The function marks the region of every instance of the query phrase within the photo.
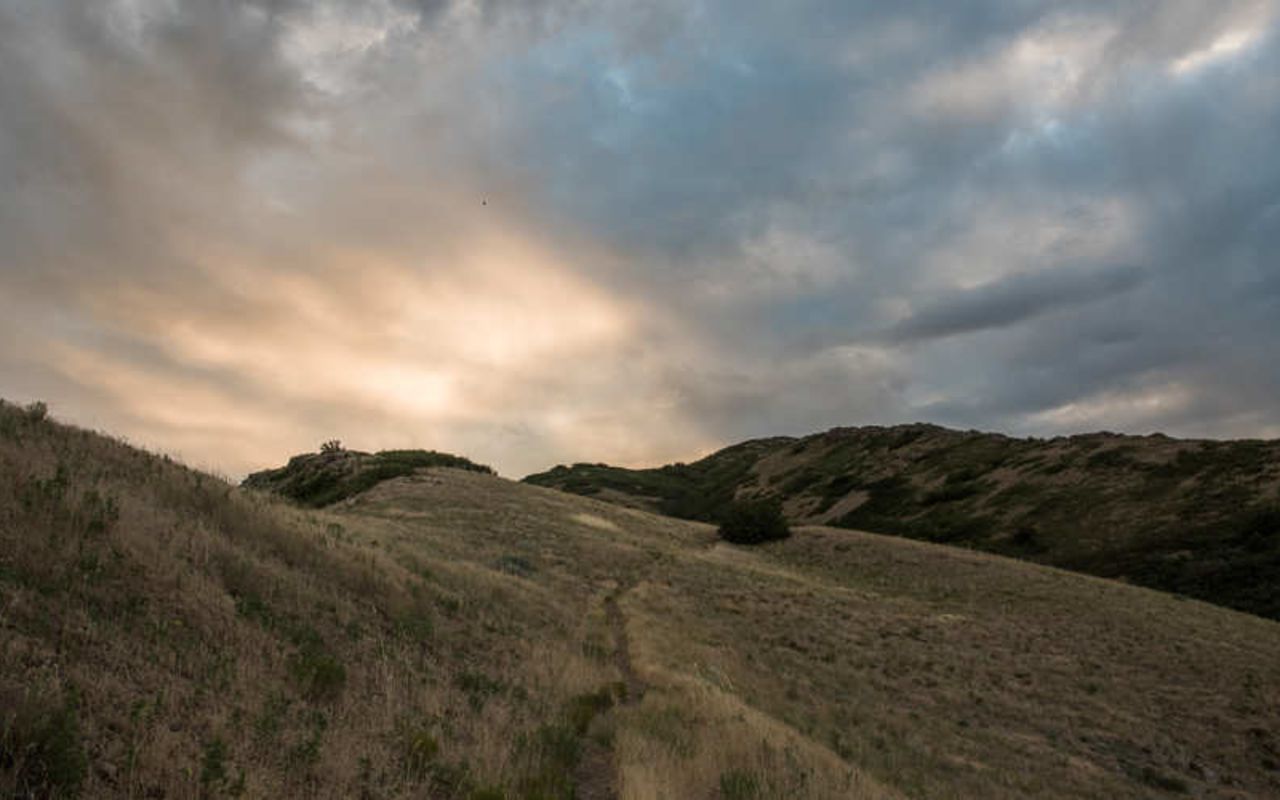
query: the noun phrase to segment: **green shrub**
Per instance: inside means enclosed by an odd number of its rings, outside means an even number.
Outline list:
[[[980,493],[984,488],[981,482],[975,480],[959,482],[952,482],[949,475],[947,481],[940,487],[924,495],[920,502],[926,506],[957,502],[971,497]]]
[[[203,786],[209,787],[225,783],[228,778],[226,766],[226,745],[221,739],[215,738],[205,746],[202,759],[200,781]]]
[[[1190,790],[1190,786],[1185,780],[1178,776],[1165,773],[1151,766],[1144,766],[1139,773],[1138,777],[1143,783],[1166,792],[1184,794]]]
[[[1237,540],[1247,549],[1254,552],[1264,551],[1280,544],[1280,506],[1273,506],[1260,509],[1249,512],[1241,525]]]
[[[535,573],[537,570],[534,564],[527,559],[518,555],[504,554],[496,560],[495,565],[499,570],[518,577],[527,577]]]
[[[733,502],[722,513],[719,531],[719,536],[727,541],[739,544],[753,544],[788,538],[790,534],[789,526],[782,512],[781,503],[772,497],[754,500]]]
[[[118,521],[120,513],[118,505],[114,497],[102,495],[95,489],[90,489],[81,496],[80,507],[77,512],[77,517],[85,532],[91,535],[102,535],[110,531]]]
[[[572,800],[575,794],[572,773],[581,758],[581,741],[575,730],[569,725],[557,724],[545,724],[535,731],[534,736],[523,739],[520,748],[530,760],[528,771],[520,782],[519,789],[521,796],[530,800]]]
[[[299,721],[305,724],[309,729],[304,737],[294,742],[288,750],[286,758],[288,763],[292,766],[304,769],[308,769],[318,763],[325,733],[329,725],[329,721],[325,713],[317,709],[311,709],[306,713],[300,716]]]
[[[337,658],[317,644],[309,642],[290,661],[290,669],[300,693],[309,701],[334,701],[340,695],[345,685],[346,677],[346,669]]]
[[[469,671],[463,671],[457,675],[454,682],[456,686],[467,694],[469,704],[474,711],[479,712],[487,702],[489,698],[502,692],[505,687],[503,683],[479,672]]]
[[[37,423],[44,421],[47,417],[48,413],[48,408],[46,403],[42,401],[36,401],[27,405],[24,409],[24,414],[29,421]]]
[[[864,487],[868,492],[868,499],[836,522],[840,527],[861,528],[883,532],[892,532],[892,525],[902,517],[911,515],[919,510],[919,505],[915,490],[907,479],[900,475],[894,475],[868,484]]]
[[[402,757],[405,770],[411,775],[420,777],[425,774],[439,753],[439,743],[428,728],[421,726],[408,728],[404,733],[402,740]]]
[[[1018,526],[1011,538],[1012,545],[1019,550],[1031,553],[1038,553],[1047,550],[1041,539],[1040,531],[1036,525],[1028,523]]]
[[[427,796],[432,797],[460,797],[472,787],[473,780],[469,763],[465,761],[453,763],[437,760],[429,767],[427,776],[429,789]]]
[[[759,795],[760,787],[758,778],[753,774],[744,770],[734,769],[721,774],[720,780],[720,793],[724,800],[749,800]]]
[[[82,742],[75,705],[70,701],[57,705],[44,700],[23,698],[14,702],[5,702],[11,707],[0,712],[0,772],[10,773],[16,797],[75,797],[88,770],[88,762]]]
[[[596,692],[577,695],[569,700],[566,710],[566,716],[570,726],[580,735],[584,735],[595,717],[611,708],[614,702],[613,691],[609,688],[605,688]]]

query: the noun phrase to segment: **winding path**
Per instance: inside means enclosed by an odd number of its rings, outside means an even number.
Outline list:
[[[574,774],[575,800],[617,800],[619,795],[614,756],[611,746],[601,743],[592,734],[599,730],[605,719],[614,711],[610,710],[594,720],[583,745],[582,753]],[[634,705],[641,700],[648,686],[639,676],[633,665],[625,616],[618,602],[621,597],[634,586],[634,581],[613,591],[603,600],[606,619],[614,645],[614,662],[625,683],[625,691],[618,703],[622,706]]]

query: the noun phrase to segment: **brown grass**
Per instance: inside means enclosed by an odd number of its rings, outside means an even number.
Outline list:
[[[1143,797],[1182,793],[1208,797],[1280,796],[1280,625],[1193,601],[966,551],[825,528],[803,528],[787,541],[747,550],[716,543],[714,529],[486,476],[440,469],[389,482],[326,512],[302,512],[112,441],[0,408],[0,796],[31,780],[47,721],[72,708],[88,769],[80,788],[83,797],[341,796],[466,798],[487,787],[509,798],[569,797],[582,775],[575,754],[591,750],[622,798]],[[628,677],[645,687],[643,698],[616,695]],[[602,692],[618,697],[611,709],[581,702]]]
[[[6,406],[0,464],[0,692],[27,705],[55,709],[74,704],[89,770],[80,787],[84,796],[359,796],[463,796],[485,786],[517,785],[539,767],[537,753],[518,745],[556,717],[569,698],[608,682],[608,669],[582,655],[569,633],[523,635],[570,619],[546,592],[466,562],[431,566],[390,551],[348,518],[297,510],[92,434],[32,419]],[[0,773],[0,796],[17,792],[36,778],[12,764]],[[0,722],[11,752],[22,756],[21,720],[9,713]]]

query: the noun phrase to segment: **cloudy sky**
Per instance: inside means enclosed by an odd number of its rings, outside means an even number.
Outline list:
[[[48,401],[55,414],[237,477],[335,437],[358,449],[422,446],[464,453],[513,476],[576,459],[643,465],[690,458],[751,436],[914,421],[1041,435],[1100,429],[1202,436],[1280,436],[1280,0],[938,0],[934,2],[685,0],[394,0],[326,2],[179,0],[0,0],[0,398]]]

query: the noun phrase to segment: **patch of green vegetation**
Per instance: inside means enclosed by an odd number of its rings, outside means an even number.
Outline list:
[[[579,736],[585,735],[591,723],[596,716],[609,710],[614,705],[614,694],[612,688],[604,688],[595,692],[578,695],[570,699],[566,706],[565,714],[568,724],[576,731]]]
[[[864,487],[869,495],[865,502],[835,523],[844,527],[889,531],[889,527],[897,526],[901,516],[915,512],[918,508],[916,491],[907,479],[900,475],[894,475],[871,483]]]
[[[726,800],[752,800],[760,795],[760,780],[755,774],[745,770],[735,769],[722,773],[719,780],[720,796]]]
[[[499,570],[518,577],[528,577],[534,574],[537,570],[534,564],[526,558],[522,556],[509,554],[504,554],[496,560],[495,565]]]
[[[987,486],[981,481],[970,479],[953,483],[949,476],[947,481],[940,487],[925,494],[921,499],[921,504],[926,506],[959,502],[980,494],[987,490]]]
[[[1090,469],[1117,469],[1132,468],[1135,464],[1130,448],[1119,447],[1095,452],[1085,460],[1085,466]]]
[[[72,698],[57,702],[38,697],[13,698],[8,708],[0,709],[0,771],[11,773],[17,797],[75,797],[88,772],[88,759],[83,745],[76,705]]]
[[[347,676],[346,668],[336,656],[323,647],[323,643],[316,640],[308,640],[302,644],[299,650],[289,661],[289,671],[300,694],[306,699],[313,702],[332,702],[340,696],[345,685]]]
[[[783,539],[790,536],[789,526],[783,514],[781,504],[776,498],[760,498],[756,499],[735,501],[722,511],[718,534],[722,539],[737,544],[756,544]]]
[[[762,449],[767,447],[769,439],[762,442],[749,442],[723,450],[692,464],[674,464],[654,469],[635,470],[613,467],[602,464],[577,464],[571,467],[560,465],[547,472],[528,476],[525,482],[583,495],[594,495],[606,489],[641,498],[655,499],[660,512],[674,517],[711,522],[717,521],[723,510],[734,498],[738,488],[749,477]]]
[[[1162,771],[1148,765],[1139,770],[1137,777],[1145,784],[1165,792],[1184,794],[1190,790],[1189,784],[1182,778]]]
[[[780,477],[780,481],[776,491],[783,495],[793,495],[807,492],[825,480],[826,476],[818,468],[811,466],[804,466]]]
[[[302,505],[317,508],[327,506],[364,492],[385,481],[406,476],[420,469],[438,467],[460,469],[494,475],[492,468],[475,463],[461,456],[426,450],[388,450],[370,454],[338,449],[320,453],[295,456],[283,467],[251,474],[244,481],[244,486],[273,492],[289,498]]]
[[[1188,449],[1180,450],[1173,460],[1153,470],[1160,476],[1182,480],[1193,477],[1212,478],[1219,479],[1227,475],[1252,476],[1266,469],[1272,459],[1264,442],[1254,441],[1223,442],[1206,441]]]
[[[227,763],[227,752],[225,743],[219,738],[214,738],[205,745],[202,756],[201,765],[200,782],[206,789],[221,785],[228,781]]]
[[[1280,549],[1280,506],[1268,506],[1247,512],[1242,517],[1235,538],[1246,550],[1256,553]]]
[[[481,711],[489,699],[502,693],[506,689],[505,684],[482,673],[468,670],[460,672],[454,679],[454,684],[467,695],[468,701],[472,709],[477,712]]]
[[[440,746],[430,727],[425,725],[413,725],[405,728],[401,734],[402,763],[406,773],[417,779],[424,777],[439,754]]]
[[[571,725],[563,723],[547,723],[536,729],[532,735],[522,736],[517,748],[523,753],[529,764],[526,774],[520,781],[518,788],[520,796],[528,800],[573,800],[575,793],[573,771],[581,757],[582,739]]]
[[[265,747],[276,742],[284,726],[288,710],[290,706],[290,700],[282,693],[272,693],[267,698],[261,711],[252,721],[253,740],[258,747]]]

